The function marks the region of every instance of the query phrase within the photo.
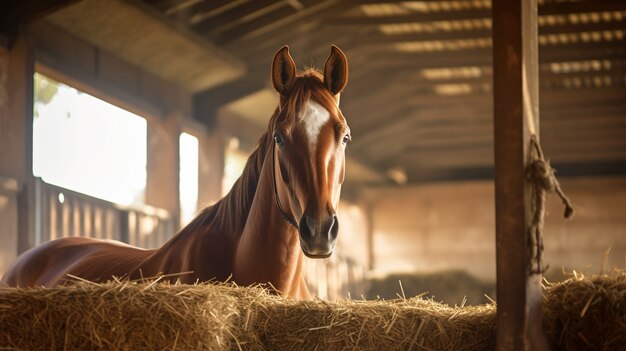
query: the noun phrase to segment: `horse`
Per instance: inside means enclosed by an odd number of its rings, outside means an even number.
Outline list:
[[[231,280],[240,285],[266,284],[278,294],[297,299],[311,298],[303,276],[302,265],[305,256],[314,259],[327,258],[333,253],[340,225],[336,212],[345,175],[345,148],[351,138],[349,127],[339,107],[340,95],[348,82],[348,62],[344,53],[334,45],[321,73],[312,69],[298,71],[286,45],[277,52],[271,65],[271,82],[279,97],[279,103],[269,121],[267,131],[261,136],[240,177],[226,196],[212,206],[204,208],[193,220],[160,248],[152,250],[141,249],[119,242],[76,237],[62,238],[44,243],[22,254],[1,279],[0,285],[21,287],[56,286],[76,278],[97,282],[105,281],[117,277],[133,280],[162,275],[186,283]]]

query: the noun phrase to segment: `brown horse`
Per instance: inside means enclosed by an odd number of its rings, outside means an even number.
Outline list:
[[[312,70],[297,73],[295,64],[285,46],[274,57],[271,76],[273,85],[280,96],[279,105],[270,119],[267,132],[261,137],[257,147],[248,160],[242,175],[227,195],[213,206],[205,208],[193,221],[159,249],[145,250],[117,242],[83,238],[63,238],[45,243],[22,254],[3,277],[2,284],[10,286],[54,286],[67,280],[69,275],[92,281],[105,281],[115,276],[133,279],[156,276],[160,274],[171,275],[185,283],[213,280],[223,281],[230,278],[239,284],[268,283],[283,295],[299,298],[310,298],[302,273],[303,254],[312,258],[326,258],[333,253],[339,225],[336,214],[345,167],[345,148],[351,134],[339,107],[339,94],[347,83],[347,58],[337,47],[332,46],[330,55],[325,64],[323,75]]]

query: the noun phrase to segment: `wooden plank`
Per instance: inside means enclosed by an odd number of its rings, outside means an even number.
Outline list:
[[[284,3],[277,3],[281,6],[273,6],[270,11],[268,11],[252,19],[239,21],[230,25],[219,28],[210,34],[214,41],[219,44],[223,44],[237,39],[251,32],[269,25],[282,18],[288,17],[296,13],[297,13],[292,7],[288,6]]]
[[[453,21],[489,18],[492,10],[486,9],[470,9],[461,11],[446,11],[419,13],[417,12],[405,15],[380,16],[372,17],[365,16],[359,17],[347,17],[341,16],[329,18],[323,21],[326,25],[341,26],[353,26],[374,25],[397,24],[423,23],[441,21]]]
[[[201,0],[199,1],[195,1],[189,8],[189,13],[186,19],[182,19],[177,16],[177,18],[190,24],[193,24],[205,19],[216,16],[226,11],[241,5],[248,0]],[[169,15],[180,9],[169,8],[165,13]],[[179,1],[177,0],[165,0],[168,1]],[[190,2],[189,0],[184,2]]]
[[[418,150],[427,154],[431,151],[441,151],[453,148],[470,148],[472,144],[493,145],[493,137],[490,132],[493,126],[485,116],[483,121],[464,123],[460,121],[428,125],[422,125],[414,120],[412,124],[397,126],[395,133],[389,133],[389,129],[382,135],[375,133],[356,136],[350,147],[350,153],[366,155],[370,162],[376,162],[384,159],[394,160],[406,153]],[[583,119],[554,120],[542,122],[545,144],[550,146],[557,145],[562,152],[574,155],[580,155],[578,144],[593,150],[618,150],[626,145],[623,141],[626,134],[626,121],[621,115],[611,117],[598,117]],[[626,147],[624,151],[626,157]]]
[[[223,26],[242,20],[249,16],[254,16],[254,14],[260,12],[273,5],[276,1],[254,1],[248,2],[236,7],[231,8],[224,12],[214,16],[204,18],[199,22],[192,24],[194,30],[199,33],[204,34],[209,34]],[[287,6],[283,4],[279,4],[282,6]]]
[[[144,2],[167,14],[171,14],[175,12],[190,8],[197,3],[203,3],[203,0],[141,0]],[[216,2],[215,0],[210,2]]]
[[[478,29],[463,29],[446,31],[407,33],[392,35],[387,35],[380,32],[365,36],[361,39],[361,43],[365,45],[382,44],[386,45],[405,42],[430,41],[455,40],[482,38],[491,38],[491,28],[480,28]],[[611,22],[586,23],[542,26],[539,27],[539,35],[552,34],[579,33],[613,30],[623,30],[626,26],[626,21],[609,21]]]
[[[443,21],[454,21],[480,19],[486,19],[490,17],[491,13],[491,9],[464,9],[466,10],[448,11],[432,11],[423,13],[417,12],[408,14],[387,16],[377,16],[371,17],[367,16],[353,17],[337,16],[324,20],[324,23],[335,26],[351,26],[374,25],[397,24],[425,23]],[[554,15],[574,13],[588,13],[597,12],[620,11],[626,10],[626,3],[619,0],[597,0],[595,1],[557,2],[542,4],[539,8],[539,15]]]
[[[367,77],[373,72],[387,76],[401,74],[406,78],[407,70],[413,72],[417,69],[469,67],[485,67],[491,65],[491,55],[492,49],[488,47],[424,52],[402,52],[387,50],[372,46],[368,48],[359,48],[358,57],[366,58],[363,64],[355,67],[353,76]],[[554,45],[550,44],[542,45],[540,52],[540,61],[544,67],[551,63],[596,60],[608,60],[614,63],[622,61],[626,56],[626,39],[617,39],[619,40],[605,42],[571,43]]]
[[[351,76],[351,85],[347,90],[345,96],[351,96],[346,100],[348,104],[342,106],[349,108],[353,105],[386,103],[390,99],[397,101],[404,101],[414,95],[418,95],[426,92],[435,93],[434,87],[441,84],[469,84],[481,89],[491,89],[492,81],[492,69],[485,66],[472,67],[481,73],[471,77],[463,77],[453,76],[434,79],[427,79],[422,70],[415,72],[415,66],[411,72],[404,70],[396,70],[396,66],[369,68],[362,66],[354,69],[363,73],[355,78]],[[623,62],[619,60],[612,60],[606,65],[582,71],[561,72],[557,73],[553,72],[549,64],[540,65],[540,84],[542,88],[553,90],[563,90],[566,86],[565,81],[580,80],[583,88],[590,88],[611,86],[616,88],[625,86],[626,71]],[[377,82],[377,89],[371,89],[371,81]],[[598,85],[593,81],[600,79],[602,84]],[[605,83],[607,79],[612,82],[609,86]]]
[[[490,123],[492,104],[488,101],[473,99],[466,100],[449,97],[439,97],[430,104],[408,106],[404,104],[374,104],[365,104],[361,110],[357,105],[354,109],[344,107],[344,112],[349,117],[355,115],[360,117],[351,120],[350,124],[353,132],[354,139],[351,145],[351,149],[359,149],[360,145],[375,144],[379,140],[390,139],[400,143],[404,138],[413,139],[415,133],[422,131],[431,132],[429,128],[445,125],[449,128],[459,125],[463,127],[468,123]],[[626,116],[626,103],[618,92],[614,101],[610,96],[604,97],[605,92],[596,92],[592,89],[586,91],[557,94],[542,94],[542,104],[541,109],[546,121],[563,125],[582,122],[589,124],[602,123],[602,116]],[[370,111],[376,111],[373,115]]]
[[[350,82],[356,85],[354,97],[350,102],[370,101],[380,96],[380,88],[373,90],[369,85],[370,81],[390,84],[382,91],[386,92],[390,89],[398,94],[412,91],[415,95],[425,91],[436,94],[435,88],[442,85],[459,84],[470,85],[476,92],[486,88],[490,91],[493,78],[491,70],[480,67],[480,74],[469,77],[452,76],[433,79],[426,79],[422,73],[414,74],[404,71],[395,72],[393,69],[372,73]],[[612,87],[619,89],[619,87],[626,87],[626,70],[619,61],[614,61],[608,69],[563,72],[555,73],[547,67],[540,67],[540,86],[546,90],[563,90],[567,88],[567,81],[577,80],[581,82],[581,88]],[[400,102],[404,97],[397,97]]]
[[[455,67],[482,66],[490,65],[492,61],[492,47],[480,48],[426,52],[382,52],[371,57],[375,65],[378,60],[381,66],[392,66],[399,69]],[[601,59],[624,59],[626,55],[626,38],[609,42],[585,43],[572,43],[556,45],[545,45],[541,47],[539,59],[540,63]]]
[[[542,273],[531,273],[531,248],[528,243],[528,230],[532,216],[532,189],[526,180],[526,165],[531,134],[539,135],[537,0],[517,0],[505,2],[494,1],[492,19],[493,29],[494,114],[496,221],[496,275],[497,327],[496,350],[550,350],[542,330],[541,287]]]
[[[415,162],[408,165],[406,169],[410,183],[418,183],[431,182],[477,180],[493,180],[494,170],[492,165],[458,167],[458,166],[433,167],[427,164],[419,163]],[[616,159],[604,161],[599,161],[596,159],[591,158],[582,162],[552,162],[553,167],[558,170],[560,176],[569,177],[605,176],[610,175],[622,176],[626,174],[626,164],[623,159]]]
[[[330,14],[340,12],[354,5],[352,1],[327,0],[323,1],[308,1],[301,1],[304,8],[289,16],[281,18],[277,18],[273,23],[265,25],[261,28],[257,28],[241,35],[241,37],[236,39],[237,46],[242,45],[248,47],[259,44],[267,43],[280,38],[285,38],[289,41],[289,35],[299,32],[296,28],[305,26],[310,27],[312,23],[318,23],[320,19]],[[319,23],[316,27],[320,28]]]
[[[619,0],[594,0],[592,1],[579,1],[557,2],[548,2],[543,4],[538,7],[538,12],[540,16],[549,15],[554,15],[576,13],[590,13],[599,12],[622,11],[626,10],[626,2]]]

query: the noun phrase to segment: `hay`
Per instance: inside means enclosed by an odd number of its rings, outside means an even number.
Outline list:
[[[420,350],[439,349],[472,350],[490,349],[493,343],[495,306],[489,305],[466,307],[451,307],[429,300],[417,298],[388,301],[364,301],[344,300],[336,302],[320,301],[302,301],[288,300],[262,292],[257,294],[247,294],[239,298],[242,315],[239,333],[232,333],[251,350]]]
[[[113,282],[101,284],[78,283],[64,287],[45,289],[0,289],[0,348],[31,350],[92,350],[96,349],[119,350],[179,349],[184,350],[228,350],[231,346],[232,337],[228,333],[232,327],[233,316],[238,313],[236,299],[223,292],[225,286],[198,286],[128,283]]]
[[[575,273],[566,281],[548,285],[545,290],[544,297],[544,325],[549,338],[561,350],[626,350],[626,271],[616,271],[612,274],[588,277]]]
[[[384,301],[293,301],[276,296],[259,287],[245,288],[227,284],[210,284],[188,285],[139,282],[118,282],[99,284],[81,282],[70,286],[47,289],[0,288],[0,349],[81,349],[134,350],[145,349],[218,350],[489,350],[494,348],[495,330],[495,306],[491,304],[465,307],[454,307],[419,298]],[[556,348],[566,350],[591,349],[618,349],[625,344],[625,310],[626,273],[588,278],[577,276],[565,282],[546,287],[545,330]]]

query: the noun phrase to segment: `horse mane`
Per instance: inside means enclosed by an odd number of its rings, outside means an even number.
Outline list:
[[[227,195],[211,206],[205,208],[186,226],[182,229],[176,237],[180,237],[186,234],[191,234],[208,226],[218,229],[218,235],[224,234],[237,236],[241,234],[246,223],[255,194],[266,154],[271,148],[273,141],[273,132],[277,121],[285,119],[290,120],[295,124],[300,113],[299,108],[311,98],[326,108],[332,113],[336,113],[337,106],[331,94],[323,85],[323,76],[317,71],[313,69],[308,69],[303,72],[299,72],[293,83],[288,97],[281,97],[279,104],[270,119],[267,130],[260,138],[255,149],[247,161],[241,176],[235,183]]]

